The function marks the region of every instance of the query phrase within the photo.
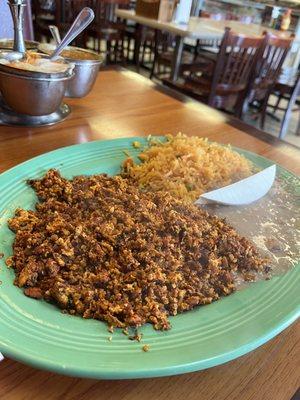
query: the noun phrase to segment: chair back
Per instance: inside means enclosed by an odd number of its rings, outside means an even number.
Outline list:
[[[221,44],[213,74],[210,96],[209,97],[209,105],[220,108],[234,107],[241,95],[244,94],[248,86],[249,78],[260,53],[264,39],[260,38],[248,37],[231,32],[230,28],[226,28]]]
[[[59,24],[67,26],[71,25],[74,21],[75,18],[84,7],[91,7],[92,9],[92,0],[59,0],[55,3],[57,3],[56,10],[57,10],[56,14],[56,18]]]
[[[58,26],[61,36],[64,37],[67,32],[70,28],[76,17],[79,13],[84,7],[92,7],[92,0],[56,0],[56,25]],[[81,47],[86,47],[87,38],[87,34],[88,30],[86,28],[80,35],[76,37],[74,41],[72,41],[71,45],[75,45]]]
[[[93,8],[95,12],[95,23],[103,27],[110,26],[117,23],[118,18],[115,14],[116,8],[123,8],[127,9],[130,8],[130,0],[93,0]]]
[[[197,50],[198,52],[202,50],[209,50],[214,49],[217,51],[218,51],[221,44],[221,39],[211,39],[208,38],[204,39],[197,39],[197,44],[196,42]]]
[[[293,38],[285,39],[266,33],[264,36],[264,41],[257,64],[256,64],[250,84],[249,93],[249,101],[257,100],[260,101],[264,99],[270,92],[276,83],[281,71],[284,62],[289,52]]]
[[[51,16],[54,18],[56,9],[56,2],[53,0],[48,1],[46,0],[32,0],[31,3],[33,14],[34,14],[36,19],[37,18],[42,17],[46,15]]]
[[[160,54],[162,54],[169,51],[174,47],[175,39],[173,34],[172,33],[160,30],[155,30],[155,53]]]
[[[49,42],[52,37],[48,26],[52,24],[56,25],[58,21],[57,21],[56,17],[57,13],[57,4],[55,3],[60,3],[60,1],[50,0],[32,0],[31,4],[33,16],[33,20],[34,32],[35,40],[42,41],[45,37]],[[28,5],[31,2],[27,2]]]

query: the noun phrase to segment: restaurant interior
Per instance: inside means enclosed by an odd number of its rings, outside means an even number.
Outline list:
[[[178,400],[299,400],[300,266],[299,262],[300,224],[299,190],[300,156],[300,0],[0,0],[0,400],[7,400]]]
[[[76,38],[72,44],[82,48],[91,49],[102,55],[104,60],[100,68],[105,68],[109,65],[116,65],[135,71],[152,80],[168,86],[179,92],[231,114],[251,125],[256,126],[277,137],[299,146],[300,125],[298,107],[300,48],[300,1],[269,1],[210,0],[160,1],[147,2],[140,0],[32,0],[27,8],[27,17],[25,21],[25,37],[29,40],[50,43],[55,43],[48,25],[56,25],[62,38],[72,24],[74,18],[83,7],[89,7],[95,12],[95,18],[85,31]],[[226,58],[230,48],[234,49],[235,57],[231,59]],[[248,56],[243,53],[245,46],[249,48]],[[5,32],[0,32],[0,37],[6,37]],[[234,77],[232,71],[239,71]],[[5,30],[4,25],[0,29]]]

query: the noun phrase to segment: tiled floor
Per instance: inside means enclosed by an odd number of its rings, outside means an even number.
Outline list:
[[[298,136],[296,133],[297,127],[300,116],[300,111],[296,111],[292,113],[291,118],[289,124],[287,133],[283,139],[283,140],[292,144],[300,148],[300,131]],[[264,130],[274,136],[278,137],[280,129],[281,123],[277,121],[271,117],[267,115]],[[259,128],[259,122],[252,119],[248,113],[244,118],[244,122]],[[277,110],[276,115],[277,117],[282,118],[283,116],[283,112]],[[282,101],[281,106],[285,106],[284,101]]]

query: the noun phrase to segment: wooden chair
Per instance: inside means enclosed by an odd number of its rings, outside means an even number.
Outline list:
[[[170,72],[173,58],[174,54],[174,37],[172,34],[158,30],[156,30],[155,33],[154,56],[154,60],[151,71],[150,78],[151,80],[154,76],[159,79],[169,77]],[[203,58],[195,49],[191,51],[184,50],[182,56],[179,75],[181,76],[187,72],[191,72],[200,68],[200,67],[207,68],[208,66],[212,66],[212,64],[215,60],[214,59],[210,60],[208,56]]]
[[[173,54],[173,47],[174,37],[170,33],[161,31],[159,30],[155,30],[154,47],[154,59],[150,75],[150,80],[154,77],[160,78],[169,76]],[[185,61],[186,53],[187,52],[183,52],[181,67],[181,73],[182,71],[183,65],[185,65],[186,59]]]
[[[198,75],[197,72],[186,78],[184,84],[178,84],[170,83],[170,81],[164,82],[203,102],[208,104],[213,107],[230,111],[237,115],[241,113],[240,109],[247,90],[249,78],[260,53],[264,38],[254,38],[236,34],[231,32],[230,28],[226,28],[215,65],[211,73],[204,72],[200,70]]]
[[[156,37],[155,30],[149,27],[144,26],[137,23],[134,33],[131,37],[131,39],[128,35],[128,40],[134,40],[134,54],[133,58],[135,66],[138,73],[141,66],[148,68],[149,64],[151,69],[154,63],[155,55],[155,39]]]
[[[58,28],[62,37],[66,34],[69,29],[74,21],[75,18],[84,7],[92,7],[92,0],[57,0],[56,3],[56,19]],[[72,43],[73,44],[80,47],[87,47],[88,30],[84,30]]]
[[[292,38],[288,39],[282,39],[276,36],[266,33],[264,38],[264,42],[260,54],[259,58],[250,80],[244,105],[258,103],[259,107],[255,117],[260,117],[260,125],[263,130],[264,126],[269,97],[278,79],[283,64],[291,46]]]
[[[196,54],[197,54],[203,58],[207,58],[209,62],[210,61],[215,62],[218,54],[221,43],[221,39],[197,39],[195,49]],[[253,22],[245,16],[239,16],[229,13],[226,14],[219,14],[218,20],[226,20],[228,21],[233,20],[240,21],[246,24]],[[216,19],[214,14],[201,10],[200,9],[199,16],[200,18]]]
[[[94,38],[94,51],[103,52],[101,48],[101,41],[106,42],[106,50],[104,51],[106,55],[106,62],[109,63],[118,61],[118,57],[122,61],[124,61],[124,40],[126,27],[126,23],[117,18],[114,11],[118,8],[128,8],[131,0],[93,0],[93,8],[95,12],[95,19],[88,32],[90,36]]]
[[[154,56],[154,48],[155,30],[149,27],[127,20],[126,25],[125,33],[124,48],[126,54],[126,58],[128,62],[134,62],[138,73],[141,65],[145,67],[149,62],[152,63]],[[130,0],[129,9],[135,10],[136,6],[136,0]]]
[[[56,1],[54,0],[50,1],[40,0],[32,0],[31,5],[32,6],[33,20],[34,36],[36,41],[42,41],[45,39],[48,43],[52,38],[52,36],[49,29],[49,25],[53,24],[57,25],[57,4],[60,4],[60,1]]]
[[[278,99],[275,105],[268,104],[268,108],[271,108],[274,114],[279,110],[284,112],[283,119],[282,117],[281,124],[279,134],[279,138],[283,139],[287,132],[291,116],[293,111],[300,111],[299,102],[297,107],[294,106],[297,104],[297,99],[299,99],[300,93],[300,73],[298,76],[293,86],[288,85],[279,83],[276,84],[272,92],[272,94],[278,95]],[[300,115],[298,125],[296,129],[296,135],[300,135]],[[286,107],[280,107],[280,103],[282,100],[286,100]]]
[[[218,54],[221,43],[221,39],[198,39],[196,43],[195,52],[200,56],[206,58],[210,61],[216,61],[217,55]]]
[[[209,61],[216,61],[217,55],[218,54],[221,43],[221,39],[197,39],[195,49],[195,53],[204,58],[208,58]],[[212,14],[207,12],[203,10],[199,10],[199,17],[204,18],[213,19]],[[224,18],[225,20],[225,15]]]
[[[268,110],[271,109],[271,112],[267,111],[267,115],[281,123],[279,134],[279,138],[282,138],[286,135],[291,115],[293,111],[300,111],[299,105],[297,101],[300,95],[300,75],[299,71],[300,61],[300,46],[299,42],[294,42],[284,62],[279,76],[271,94],[272,98],[277,97],[275,104],[268,101]],[[282,120],[276,115],[276,111],[283,111],[284,113]],[[296,134],[300,136],[300,118],[296,133]],[[297,103],[298,107],[294,107]],[[284,102],[283,106],[280,105]]]
[[[187,71],[187,73],[202,66],[215,62],[221,41],[222,40],[208,39],[203,40],[196,40],[195,46],[184,46],[191,51],[183,51],[182,60],[180,67],[180,75]],[[173,34],[156,31],[155,35],[154,50],[154,60],[150,76],[150,80],[154,77],[161,78],[167,77],[170,72],[174,51],[174,38]],[[200,9],[199,17],[210,18],[213,16],[210,14]]]

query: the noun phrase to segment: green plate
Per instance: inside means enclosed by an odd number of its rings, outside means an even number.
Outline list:
[[[133,342],[120,332],[116,331],[111,342],[107,339],[110,335],[104,323],[63,314],[54,306],[43,301],[38,301],[24,296],[21,290],[13,285],[14,272],[6,267],[2,258],[0,268],[0,349],[4,355],[31,365],[60,373],[83,377],[116,379],[149,377],[171,375],[204,369],[226,362],[242,355],[256,348],[272,338],[297,319],[300,312],[299,300],[300,268],[295,268],[284,275],[265,281],[254,283],[248,288],[214,303],[171,318],[172,328],[169,332],[157,332],[149,325],[142,327],[143,339],[141,343]],[[42,176],[49,168],[57,168],[70,179],[73,175],[103,173],[115,174],[119,172],[120,163],[125,158],[124,149],[134,155],[140,151],[132,147],[133,140],[146,141],[139,138],[128,138],[108,141],[97,141],[63,148],[32,159],[0,175],[0,251],[4,252],[6,257],[12,254],[13,233],[7,228],[7,220],[17,207],[32,208],[36,200],[35,194],[26,184],[26,179]],[[271,162],[254,154],[242,151],[244,154],[261,167],[269,166]],[[292,175],[279,167],[278,172],[284,176]],[[146,353],[142,351],[143,344],[149,344],[150,350]]]

